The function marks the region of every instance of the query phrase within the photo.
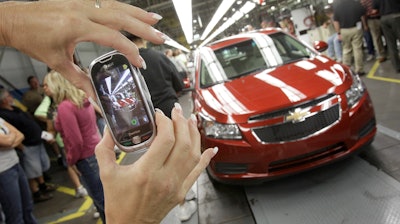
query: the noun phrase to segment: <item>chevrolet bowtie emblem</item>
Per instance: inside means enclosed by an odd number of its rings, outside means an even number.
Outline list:
[[[285,121],[291,121],[293,123],[301,122],[305,120],[306,117],[310,114],[309,109],[305,109],[297,108],[293,111],[291,111],[290,110],[289,115],[285,116]]]

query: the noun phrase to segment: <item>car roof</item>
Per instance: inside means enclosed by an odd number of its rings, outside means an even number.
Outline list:
[[[243,41],[253,38],[256,35],[266,34],[269,35],[274,33],[283,32],[280,28],[264,28],[266,29],[261,29],[243,33],[238,34],[227,37],[221,39],[208,44],[205,46],[210,48],[214,51],[227,46]]]

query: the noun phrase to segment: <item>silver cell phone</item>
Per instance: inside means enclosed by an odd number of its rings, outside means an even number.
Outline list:
[[[126,152],[131,152],[146,149],[152,141],[156,133],[156,128],[154,120],[154,108],[151,101],[151,97],[146,84],[138,68],[132,66],[126,57],[117,51],[112,51],[97,58],[92,62],[89,69],[92,84],[94,88],[104,117],[111,132],[116,145],[122,150]]]

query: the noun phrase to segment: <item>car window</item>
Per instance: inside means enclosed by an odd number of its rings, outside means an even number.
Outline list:
[[[205,67],[205,63],[202,59],[201,61],[200,76],[200,86],[203,87],[207,87],[213,85],[214,82],[206,66]]]
[[[301,59],[310,57],[312,53],[307,47],[297,40],[289,35],[282,33],[278,33],[268,36],[272,39],[275,46],[278,51],[284,65],[285,64],[290,63]]]
[[[200,74],[200,85],[202,89],[220,83],[233,80],[246,75],[269,68],[280,66],[310,57],[314,52],[301,42],[291,36],[281,32],[280,32],[269,35],[263,35],[264,43],[260,42],[256,42],[252,39],[236,43],[212,52],[211,48],[207,48],[211,51],[203,51],[207,52],[207,56],[203,55],[206,58],[211,58],[207,65],[202,59]]]
[[[266,65],[265,60],[262,55],[256,43],[252,40],[247,40],[231,46],[218,50],[214,52],[218,60],[225,72],[228,79],[233,79],[243,75],[248,74],[257,70],[265,69]]]

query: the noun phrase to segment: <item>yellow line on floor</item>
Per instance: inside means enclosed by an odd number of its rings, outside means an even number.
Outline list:
[[[396,83],[400,83],[400,80],[398,79],[390,78],[375,76],[375,74],[377,70],[378,69],[380,64],[379,61],[376,61],[369,72],[367,76],[367,78],[377,80],[389,82]]]
[[[93,202],[91,198],[90,197],[86,197],[84,202],[79,209],[75,212],[66,216],[62,217],[57,220],[53,222],[48,223],[50,224],[57,224],[68,221],[84,216],[91,206],[92,206]]]
[[[62,186],[58,186],[60,187],[57,187],[57,191],[59,192],[73,196],[75,195],[75,191],[74,189]]]
[[[57,224],[75,219],[76,219],[85,215],[88,210],[89,210],[93,203],[92,199],[89,197],[85,197],[85,201],[83,203],[77,211],[71,214],[64,216],[60,218],[55,221],[50,222],[47,224]],[[75,189],[70,188],[62,186],[57,187],[57,191],[73,196],[75,195]],[[119,164],[120,164],[122,160],[126,155],[126,153],[122,152],[121,152],[119,157],[117,161],[115,161]],[[98,219],[97,224],[101,224],[102,223],[101,219]]]

